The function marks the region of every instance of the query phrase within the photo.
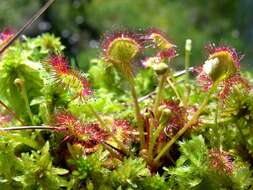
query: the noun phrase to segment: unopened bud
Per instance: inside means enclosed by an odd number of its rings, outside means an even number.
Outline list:
[[[140,156],[141,156],[146,159],[148,158],[148,153],[147,149],[143,149],[139,152]]]
[[[191,39],[187,39],[185,45],[185,50],[190,52],[192,48],[192,40]]]
[[[14,84],[20,87],[24,85],[24,81],[22,79],[18,78],[17,77],[14,81]]]
[[[158,75],[162,75],[167,71],[168,67],[168,65],[162,62],[163,63],[161,63],[154,65],[153,64],[153,68]]]
[[[67,145],[68,149],[70,153],[73,158],[78,158],[83,155],[84,151],[84,149],[82,145],[78,143],[76,143],[72,145],[68,144]]]
[[[130,63],[139,51],[141,46],[138,41],[133,34],[125,33],[121,32],[121,33],[114,34],[110,36],[107,37],[103,44],[103,49],[105,57],[108,61],[110,61],[115,64],[121,63]]]
[[[168,122],[171,116],[172,112],[170,109],[166,108],[164,108],[164,109],[160,107],[161,112],[162,111],[159,123],[163,123],[164,124]]]

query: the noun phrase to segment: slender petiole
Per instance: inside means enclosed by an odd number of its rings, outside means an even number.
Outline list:
[[[220,147],[221,147],[220,137],[219,130],[218,115],[219,117],[219,101],[216,102],[215,118],[215,125],[214,132],[215,130],[216,141],[217,145],[215,146]]]
[[[138,102],[141,102],[154,96],[157,92],[155,89],[154,91],[153,91],[146,95],[138,99]],[[173,78],[177,78],[181,76],[186,74],[187,71],[185,70],[181,71],[180,71],[173,75]],[[193,71],[194,69],[195,68],[191,67],[187,70],[189,71]],[[166,89],[172,86],[170,85],[166,85],[164,88]]]
[[[179,93],[175,86],[175,85],[171,79],[169,78],[167,78],[167,81],[174,92],[177,97],[178,100],[179,98],[180,102],[182,101]]]
[[[141,146],[143,149],[145,142],[145,138],[144,134],[143,121],[140,111],[139,102],[138,104],[138,99],[135,87],[134,80],[131,76],[131,78],[129,80],[131,91],[131,92],[133,99],[134,104],[135,112],[137,123],[138,130],[140,135],[140,140]]]
[[[217,83],[212,86],[212,87],[209,91],[207,95],[203,101],[199,108],[194,114],[190,120],[184,125],[184,127],[179,130],[176,135],[173,136],[170,141],[166,144],[155,158],[154,161],[157,162],[159,161],[161,157],[165,154],[176,141],[176,140],[184,134],[186,130],[194,124],[198,119],[200,115],[204,110],[204,109],[206,106],[210,97],[213,93],[217,86]]]
[[[153,110],[154,113],[157,118],[158,113],[156,112],[158,112],[158,108],[160,104],[160,103],[162,100],[162,95],[163,95],[162,93],[164,89],[164,86],[166,82],[166,77],[167,79],[168,73],[169,71],[167,70],[160,78],[160,80],[158,86],[157,93],[155,99]]]
[[[153,149],[157,139],[162,131],[166,126],[167,125],[161,124],[160,124],[158,128],[157,128],[155,132],[152,136],[149,148],[149,155],[151,160],[153,158],[152,153],[153,155]]]
[[[23,80],[19,78],[17,80],[16,78],[14,82],[20,89],[20,93],[24,101],[26,110],[30,120],[33,126],[34,124],[35,126],[35,123],[33,119],[33,114],[30,107],[29,100],[27,94],[26,88],[25,87],[24,80]]]

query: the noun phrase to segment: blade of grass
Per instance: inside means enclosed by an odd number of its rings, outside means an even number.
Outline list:
[[[0,49],[0,55],[11,45],[12,45],[15,40],[27,29],[44,13],[56,0],[50,0],[37,12],[36,13],[30,20],[29,20],[16,32],[14,36],[12,36],[10,40],[3,46]]]

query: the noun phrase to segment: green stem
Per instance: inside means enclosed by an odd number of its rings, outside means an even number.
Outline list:
[[[162,94],[165,82],[166,82],[166,79],[168,74],[168,70],[167,69],[166,73],[163,74],[160,79],[158,86],[157,93],[155,99],[153,110],[153,111],[156,117],[157,115],[159,114],[157,114],[160,103],[162,100]]]
[[[185,72],[186,70],[185,79],[185,86],[189,85],[188,84],[189,77],[189,73],[190,59],[190,53],[192,53],[188,50],[185,50]]]
[[[215,130],[214,128],[216,138],[217,146],[218,147],[222,146],[221,145],[219,131],[218,116],[219,103],[218,100],[216,105],[215,120]]]
[[[159,161],[161,157],[165,154],[176,141],[177,139],[183,135],[185,131],[195,123],[197,123],[196,122],[200,115],[204,110],[207,104],[209,99],[213,92],[216,88],[217,84],[216,86],[215,83],[209,91],[208,94],[203,101],[199,108],[194,114],[190,120],[184,125],[184,127],[179,130],[177,134],[172,137],[170,141],[166,144],[155,158],[154,161],[157,162]]]
[[[136,92],[134,80],[132,76],[130,77],[129,78],[129,82],[131,90],[132,98],[133,96],[133,101],[135,109],[135,115],[136,117],[138,130],[140,135],[140,139],[141,149],[143,148],[145,144],[145,140],[143,124],[143,120],[140,112],[140,108],[139,106],[137,94]]]
[[[188,102],[190,92],[189,77],[190,79],[189,74],[190,59],[191,49],[191,40],[190,43],[187,39],[185,49],[185,70],[186,72],[185,76],[185,80],[184,84],[185,88],[184,96],[183,101],[184,99],[183,103],[186,107]]]
[[[124,144],[115,137],[115,133],[114,135],[111,130],[106,124],[100,116],[95,110],[91,104],[87,104],[89,108],[92,113],[96,118],[100,124],[102,128],[104,128],[109,134],[113,139],[119,146],[124,153],[127,154],[128,154],[127,148],[124,145]]]
[[[168,78],[167,77],[167,81],[174,92],[176,95],[178,100],[179,99],[181,103],[182,101],[178,91],[177,90],[173,82]]]
[[[153,149],[157,139],[159,136],[161,132],[165,127],[166,126],[162,124],[161,123],[157,129],[156,129],[155,133],[151,136],[151,140],[149,145],[148,156],[148,160],[152,160],[153,158]]]
[[[21,92],[23,98],[25,102],[26,109],[28,113],[30,120],[33,126],[34,124],[35,126],[35,123],[33,119],[33,117],[30,107],[29,102],[25,88],[23,88],[23,90]]]
[[[31,111],[29,102],[28,98],[27,93],[24,82],[25,82],[22,78],[24,77],[20,76],[22,77],[15,79],[14,83],[20,87],[21,95],[22,99],[23,98],[25,105],[26,110],[30,120],[33,126],[34,124],[35,126],[35,121],[34,123],[33,116],[32,111]]]

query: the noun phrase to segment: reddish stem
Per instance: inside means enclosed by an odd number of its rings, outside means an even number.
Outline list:
[[[14,126],[16,127],[1,128],[0,126],[0,131],[12,131],[27,130],[33,130],[37,129],[48,130],[53,130],[57,131],[58,129],[58,127],[46,126]]]

